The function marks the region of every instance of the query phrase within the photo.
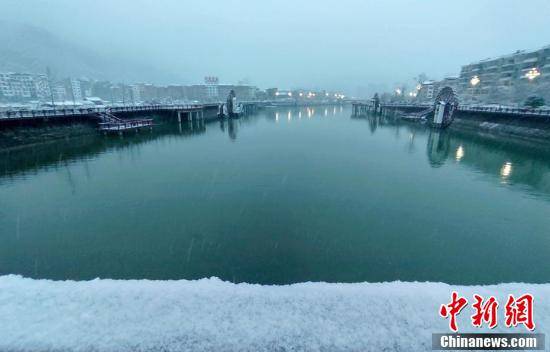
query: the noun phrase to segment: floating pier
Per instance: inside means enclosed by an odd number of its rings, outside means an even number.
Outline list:
[[[99,125],[99,130],[105,134],[110,133],[117,133],[121,134],[125,131],[132,130],[138,130],[144,128],[152,128],[153,124],[153,119],[122,119],[117,117],[111,113],[107,111],[101,113],[99,113],[98,116],[101,121],[98,125]]]

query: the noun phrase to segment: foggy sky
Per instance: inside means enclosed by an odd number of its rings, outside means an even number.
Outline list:
[[[174,83],[199,83],[205,75],[218,75],[222,82],[235,82],[245,79],[261,87],[277,86],[281,88],[322,87],[345,90],[352,93],[357,87],[383,83],[389,87],[399,82],[407,81],[422,72],[435,79],[458,74],[461,65],[483,58],[509,53],[519,49],[534,49],[550,44],[550,1],[480,0],[445,1],[439,0],[378,0],[341,0],[337,1],[289,0],[265,1],[255,0],[227,1],[131,0],[0,0],[0,20],[18,21],[44,28],[68,40],[77,42],[103,54],[149,64],[174,74]]]

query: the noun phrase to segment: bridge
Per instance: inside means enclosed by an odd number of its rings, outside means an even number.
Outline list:
[[[136,115],[151,114],[171,114],[180,122],[184,120],[190,121],[195,120],[209,120],[218,119],[221,103],[205,103],[203,104],[160,104],[90,107],[67,107],[55,109],[50,108],[42,109],[28,109],[13,111],[0,111],[0,126],[8,125],[12,123],[29,123],[43,121],[49,122],[75,120],[93,122],[98,124],[99,130],[105,133],[115,132],[120,133],[127,130],[135,130],[145,128],[152,128],[154,119],[148,118],[131,118]],[[241,102],[243,115],[252,113],[264,105],[258,102]]]
[[[225,102],[214,102],[212,103],[168,104],[130,105],[118,106],[84,107],[43,108],[37,109],[0,110],[0,128],[7,125],[30,124],[34,122],[43,122],[84,121],[97,123],[100,130],[106,132],[116,132],[153,126],[153,119],[133,118],[131,117],[147,114],[171,114],[180,122],[184,120],[190,121],[195,120],[214,120],[220,117],[225,117],[224,108]],[[240,115],[252,114],[263,108],[281,106],[299,106],[297,102],[281,104],[279,101],[240,101],[236,103]]]
[[[218,109],[219,104],[214,103],[210,104],[168,104],[136,105],[114,106],[78,108],[62,108],[54,109],[50,108],[44,109],[29,109],[0,111],[0,122],[10,120],[22,120],[45,119],[72,117],[82,117],[95,119],[98,115],[107,113],[112,114],[125,114],[144,113],[167,112],[174,112],[184,114],[196,113],[198,111],[204,111],[210,109]]]

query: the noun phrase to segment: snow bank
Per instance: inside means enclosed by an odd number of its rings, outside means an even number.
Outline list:
[[[448,302],[453,288],[470,300],[473,293],[497,296],[503,306],[507,293],[520,294],[529,292],[535,295],[535,320],[538,332],[550,333],[550,285],[506,284],[491,286],[451,286],[439,283],[368,283],[346,284],[304,283],[287,286],[268,286],[226,283],[214,278],[195,281],[133,281],[95,280],[87,282],[34,280],[11,275],[0,277],[0,350],[43,351],[53,350],[96,351],[244,351],[284,351],[288,350],[327,351],[423,351],[431,349],[431,332],[448,332],[448,322],[437,315],[439,305]],[[467,307],[458,319],[461,332],[474,331],[469,322],[472,307]],[[510,331],[500,324],[496,331]],[[526,332],[522,326],[511,331]]]

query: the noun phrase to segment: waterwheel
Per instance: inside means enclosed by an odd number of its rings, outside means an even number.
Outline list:
[[[433,116],[429,121],[432,126],[440,128],[446,128],[453,122],[455,109],[456,110],[459,104],[457,96],[453,89],[450,87],[443,87],[439,92],[435,100],[434,107],[434,112]]]

